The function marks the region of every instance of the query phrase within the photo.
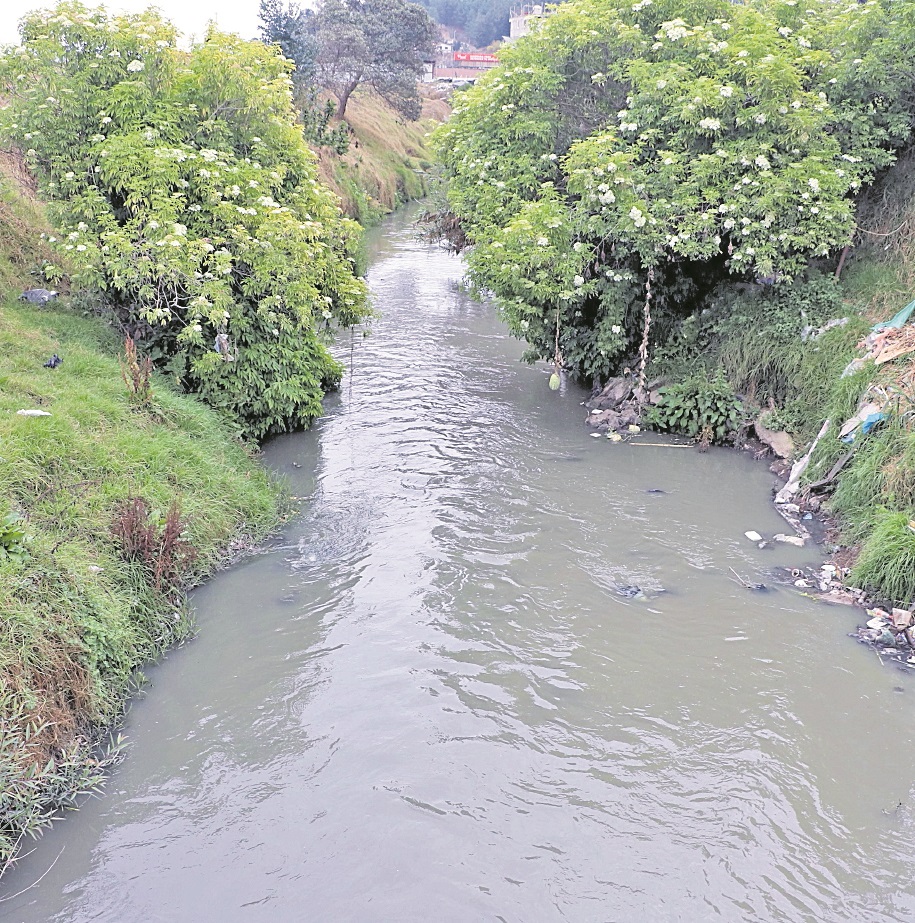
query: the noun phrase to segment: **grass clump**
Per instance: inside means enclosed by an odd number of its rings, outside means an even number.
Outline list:
[[[912,512],[906,513],[880,509],[877,515],[873,529],[865,541],[849,579],[857,585],[870,589],[881,597],[908,606],[915,602],[915,529],[910,525]]]

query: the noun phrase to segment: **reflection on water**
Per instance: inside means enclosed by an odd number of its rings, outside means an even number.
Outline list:
[[[554,395],[542,369],[524,366],[490,310],[459,293],[460,262],[415,241],[407,224],[393,220],[376,240],[370,280],[382,318],[368,338],[340,344],[354,370],[314,431],[276,439],[266,453],[302,500],[301,515],[271,547],[195,593],[202,634],[151,672],[152,684],[129,718],[132,749],[104,794],[52,831],[4,884],[11,894],[47,873],[38,886],[0,905],[0,919],[21,921],[520,921],[898,921],[915,919],[911,795],[915,751],[906,702],[915,685],[845,637],[857,613],[823,607],[784,588],[752,594],[731,580],[730,567],[764,582],[774,566],[810,561],[815,552],[787,547],[761,551],[743,538],[743,531],[779,532],[783,524],[767,502],[772,481],[765,468],[727,452],[695,452],[593,439],[581,424],[583,393],[569,385]]]

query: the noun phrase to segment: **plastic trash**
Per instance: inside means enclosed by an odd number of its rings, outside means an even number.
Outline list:
[[[19,298],[20,301],[24,301],[36,305],[43,305],[57,298],[59,292],[40,288],[36,288],[23,291]]]
[[[902,309],[888,321],[878,323],[871,327],[872,331],[879,331],[889,329],[901,328],[906,324],[915,310],[915,301],[911,301],[907,306]]]
[[[865,367],[867,360],[866,358],[857,358],[850,361],[841,374],[842,378],[848,377],[863,369]]]
[[[47,417],[52,415],[49,412],[37,409],[22,409],[17,411],[17,415],[28,417]]]
[[[751,541],[756,542],[762,541],[762,536],[758,532],[750,530],[744,533],[745,537]]]
[[[51,369],[55,369],[62,364],[63,361],[56,353],[50,357],[50,359],[43,364],[43,367]]]
[[[866,435],[878,424],[886,418],[880,405],[870,401],[860,405],[856,414],[847,420],[840,430],[839,437],[844,444],[853,444],[859,434]]]

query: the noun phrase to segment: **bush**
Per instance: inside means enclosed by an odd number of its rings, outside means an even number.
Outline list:
[[[714,443],[721,444],[729,441],[744,422],[745,413],[741,402],[720,371],[711,380],[703,375],[695,375],[677,384],[661,388],[659,403],[648,412],[647,422],[653,427],[662,431],[678,432],[697,439],[706,444]]]
[[[293,105],[288,62],[273,48],[210,31],[203,43],[186,52],[177,49],[175,29],[154,11],[120,17],[74,3],[61,3],[55,10],[35,12],[23,21],[23,46],[0,56],[0,83],[18,88],[0,114],[0,129],[21,150],[56,208],[63,232],[57,244],[74,266],[74,282],[103,294],[121,325],[160,367],[167,367],[182,385],[237,416],[247,434],[256,436],[309,423],[320,411],[322,388],[335,382],[341,372],[324,346],[336,326],[349,326],[367,317],[365,283],[355,275],[350,247],[358,228],[342,217],[334,197],[318,180],[315,158],[306,145]]]

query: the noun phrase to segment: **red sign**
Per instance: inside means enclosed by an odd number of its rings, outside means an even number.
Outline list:
[[[498,63],[498,59],[495,55],[483,53],[469,53],[455,52],[453,58],[455,62],[459,62],[479,64],[487,64],[494,65]]]

